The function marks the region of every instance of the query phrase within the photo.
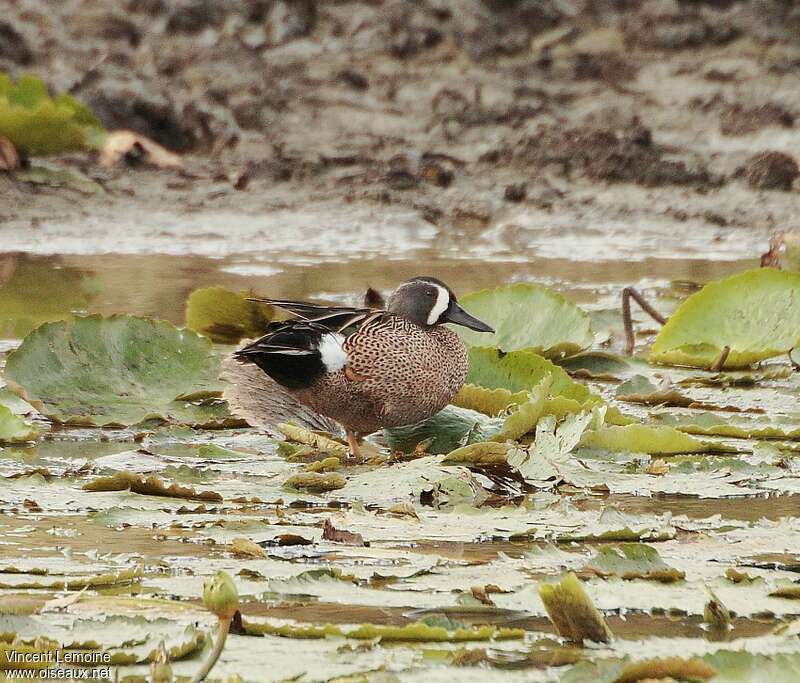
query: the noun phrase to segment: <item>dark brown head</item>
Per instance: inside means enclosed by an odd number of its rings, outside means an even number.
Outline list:
[[[390,297],[387,303],[387,310],[391,313],[405,318],[422,327],[427,327],[449,323],[461,325],[480,332],[495,332],[490,326],[469,314],[459,306],[455,295],[445,283],[433,277],[416,277],[401,284]]]

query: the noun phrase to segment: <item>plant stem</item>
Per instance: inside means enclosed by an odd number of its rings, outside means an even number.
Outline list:
[[[192,679],[192,683],[199,683],[204,681],[220,657],[226,641],[232,618],[219,619],[218,626],[217,637],[210,655],[201,668]]]

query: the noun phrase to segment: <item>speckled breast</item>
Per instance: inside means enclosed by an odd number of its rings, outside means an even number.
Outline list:
[[[431,416],[447,405],[463,384],[468,368],[467,350],[458,335],[449,329],[439,326],[423,328],[403,318],[386,316],[367,323],[345,339],[344,349],[348,356],[348,364],[344,369],[321,377],[312,388],[298,392],[298,398],[322,414],[335,419],[348,429],[365,434],[384,428],[416,423]]]

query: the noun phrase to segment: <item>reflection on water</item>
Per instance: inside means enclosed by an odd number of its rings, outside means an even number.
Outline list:
[[[448,254],[446,259],[427,249],[412,256],[347,259],[304,265],[280,258],[264,261],[257,255],[239,255],[217,259],[198,256],[100,254],[96,255],[36,256],[21,254],[0,254],[0,338],[20,338],[43,321],[62,319],[73,313],[129,313],[158,317],[182,324],[186,298],[194,288],[220,284],[235,290],[247,290],[280,298],[305,298],[357,302],[368,285],[388,292],[402,280],[421,273],[438,276],[460,293],[511,281],[533,281],[553,287],[581,303],[615,299],[620,288],[629,285],[665,292],[672,280],[707,281],[753,265],[742,261],[683,260],[650,258],[644,261],[579,261],[563,258],[542,258],[532,255],[526,260],[492,260]]]

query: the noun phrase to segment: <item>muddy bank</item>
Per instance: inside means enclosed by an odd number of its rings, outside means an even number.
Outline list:
[[[89,177],[95,185],[35,185],[0,176],[5,249],[49,253],[148,253],[216,255],[254,253],[279,262],[287,251],[305,260],[370,253],[407,255],[415,251],[517,260],[535,257],[587,260],[666,258],[747,259],[755,257],[771,232],[796,224],[796,150],[800,148],[797,13],[783,2],[645,3],[477,2],[374,3],[252,0],[235,9],[213,0],[173,3],[133,0],[120,9],[90,0],[59,4],[14,2],[0,29],[0,70],[41,74],[54,90],[68,90],[88,103],[107,127],[130,127],[187,156],[183,172],[128,168],[102,172],[85,155],[47,161],[55,169],[67,168]]]

